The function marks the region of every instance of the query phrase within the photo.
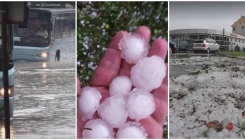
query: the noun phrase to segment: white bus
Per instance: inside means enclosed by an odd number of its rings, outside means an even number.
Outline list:
[[[48,61],[52,59],[59,61],[60,57],[60,51],[57,47],[62,40],[62,39],[67,38],[74,38],[74,42],[75,40],[75,9],[62,9],[34,8],[29,8],[29,15],[27,28],[18,28],[18,26],[14,26],[14,59],[17,60],[41,61]],[[54,51],[54,58],[52,58],[50,50]]]

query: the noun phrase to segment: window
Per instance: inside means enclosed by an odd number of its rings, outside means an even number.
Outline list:
[[[65,14],[61,15],[58,15],[55,20],[56,27],[55,28],[55,36],[56,38],[60,38],[74,36],[75,24],[75,18],[74,14]]]
[[[233,27],[233,31],[235,31],[235,27]]]
[[[237,39],[235,37],[235,42],[237,42]]]
[[[238,39],[238,40],[240,44],[240,39]]]

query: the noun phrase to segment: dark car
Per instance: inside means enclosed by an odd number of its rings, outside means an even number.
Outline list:
[[[176,53],[177,49],[176,44],[172,41],[170,39],[169,43],[169,47],[170,53],[169,52],[170,56],[175,53]]]

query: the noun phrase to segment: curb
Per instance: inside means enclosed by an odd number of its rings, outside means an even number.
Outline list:
[[[237,57],[224,54],[216,53],[221,56],[225,56],[233,59],[245,60],[245,58]]]

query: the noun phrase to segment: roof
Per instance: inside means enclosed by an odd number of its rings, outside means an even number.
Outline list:
[[[30,11],[41,11],[49,13],[75,13],[75,9],[60,8],[30,8]]]
[[[211,34],[211,35],[215,34],[219,35],[223,35],[223,31],[219,30],[209,29],[177,29],[173,30],[170,30],[169,33],[171,36],[174,35],[189,34]],[[236,38],[245,39],[245,36],[239,35],[234,33],[226,32],[225,30],[224,35],[227,36],[234,37]]]
[[[245,16],[241,16],[236,22],[235,21],[231,27],[233,27],[241,25],[245,25]]]

